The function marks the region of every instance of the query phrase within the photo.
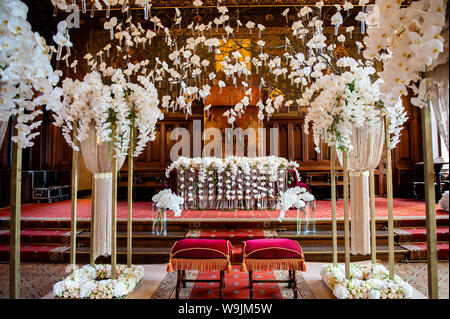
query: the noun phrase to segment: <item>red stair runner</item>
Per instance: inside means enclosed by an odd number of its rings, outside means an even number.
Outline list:
[[[398,228],[394,230],[394,233],[399,234],[399,243],[410,242],[426,242],[427,240],[426,235],[427,231],[425,227],[421,227],[413,228]],[[437,241],[449,241],[449,227],[437,227],[436,231],[437,233]]]
[[[400,246],[410,251],[410,257],[408,257],[412,260],[422,260],[427,259],[427,243],[410,243],[406,244],[401,244]],[[449,258],[449,244],[448,242],[446,243],[437,243],[437,258],[440,260],[448,260]]]
[[[209,239],[224,239],[232,241],[233,239],[240,242],[250,239],[276,238],[278,237],[277,232],[273,230],[253,229],[206,229],[202,230],[191,230],[187,233],[186,238]]]
[[[20,255],[21,261],[45,261],[62,262],[63,253],[71,248],[69,246],[55,245],[23,244],[20,248]],[[9,261],[9,245],[0,244],[0,261]]]
[[[23,243],[59,243],[70,244],[70,230],[46,229],[24,229],[20,231],[21,241]],[[9,230],[0,230],[0,243],[9,243]],[[77,234],[81,232],[78,230]]]

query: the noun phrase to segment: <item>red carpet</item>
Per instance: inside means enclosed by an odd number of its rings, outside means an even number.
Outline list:
[[[226,274],[225,279],[225,287],[223,293],[223,299],[249,299],[249,284],[248,273],[240,272],[239,270],[239,266],[233,266],[233,273]],[[279,284],[278,283],[254,283],[253,295],[254,299],[279,299],[286,298],[280,289]],[[190,299],[205,299],[218,298],[219,292],[218,283],[201,282],[195,283],[190,294]],[[254,278],[260,280],[272,280],[276,279],[273,271],[254,272]],[[199,272],[197,279],[219,279],[219,271],[209,271],[207,272]],[[280,284],[283,287],[287,287],[287,284]],[[282,289],[285,290],[293,291],[289,289]]]
[[[175,218],[172,212],[168,212],[168,219],[224,219],[222,220],[241,218],[246,220],[257,219],[273,219],[279,217],[279,211],[249,211],[245,210],[237,211],[199,210],[189,210],[183,212],[181,217]],[[46,203],[35,203],[22,205],[21,218],[27,220],[70,220],[70,212],[71,208],[70,201],[62,201],[50,204]],[[425,203],[422,201],[417,201],[409,199],[394,199],[394,215],[396,219],[406,217],[410,218],[425,217]],[[135,202],[133,205],[133,219],[151,219],[154,213],[149,202]],[[316,218],[327,220],[331,219],[331,201],[324,201],[316,202]],[[90,219],[90,199],[79,199],[77,214],[79,220],[83,220]],[[379,218],[387,218],[387,200],[384,198],[376,198],[376,216]],[[127,213],[127,201],[118,201],[118,219],[126,219]],[[338,219],[343,219],[343,200],[337,201],[337,215]],[[0,208],[0,219],[9,219],[9,207]],[[291,219],[296,218],[296,211],[288,211],[286,214],[287,219]],[[437,216],[448,216],[448,212],[441,211],[437,211]]]

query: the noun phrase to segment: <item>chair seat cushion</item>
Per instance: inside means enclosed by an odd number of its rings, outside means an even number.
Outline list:
[[[204,259],[214,259],[219,258],[228,259],[231,254],[231,244],[228,240],[212,239],[183,239],[176,242],[172,248],[171,253],[172,258],[181,258]]]
[[[297,241],[292,240],[288,239],[255,239],[243,242],[243,251],[245,258],[250,259],[303,259],[303,255],[302,250],[300,246]]]

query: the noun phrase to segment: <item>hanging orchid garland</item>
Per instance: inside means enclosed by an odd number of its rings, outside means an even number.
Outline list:
[[[28,8],[24,3],[18,0],[5,0],[0,3],[0,83],[0,121],[7,121],[11,115],[17,117],[16,127],[19,133],[11,138],[22,149],[33,145],[33,139],[40,132],[32,132],[42,123],[37,118],[42,112],[37,106],[55,103],[55,97],[52,93],[54,86],[59,82],[59,77],[50,64],[49,48],[42,37],[37,32],[33,33],[30,25],[26,20]]]

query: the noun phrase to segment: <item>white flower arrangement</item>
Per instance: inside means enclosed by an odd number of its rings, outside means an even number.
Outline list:
[[[299,209],[305,207],[306,203],[312,202],[316,199],[312,194],[308,192],[306,188],[302,187],[295,187],[287,189],[285,192],[281,192],[277,202],[277,209],[280,209],[280,214],[278,220],[282,220],[286,212],[292,207]]]
[[[184,199],[181,197],[174,194],[170,189],[166,189],[161,191],[157,194],[152,197],[152,200],[155,205],[156,203],[156,207],[159,208],[169,209],[173,211],[175,217],[180,217],[181,215]]]
[[[393,135],[391,139],[391,147],[394,148],[398,142],[402,126],[406,119],[406,114],[399,98],[393,108],[384,108],[380,100],[380,94],[378,89],[379,81],[371,82],[370,76],[375,73],[375,69],[370,65],[364,66],[358,61],[351,58],[342,58],[337,61],[337,66],[350,69],[338,75],[334,74],[325,75],[317,79],[304,93],[302,99],[311,101],[305,121],[305,133],[309,134],[309,126],[311,122],[317,152],[320,152],[320,142],[322,138],[327,145],[334,145],[342,151],[349,151],[353,148],[351,141],[352,129],[365,126],[373,129],[381,119],[380,115],[384,112],[391,118],[389,130]]]
[[[0,93],[0,121],[7,121],[11,115],[18,117],[16,127],[19,133],[11,138],[22,149],[33,145],[32,139],[40,133],[32,131],[42,123],[36,120],[37,116],[43,112],[36,107],[55,102],[56,98],[52,95],[53,87],[59,82],[59,77],[50,64],[50,47],[46,45],[45,41],[37,32],[33,33],[30,25],[26,20],[28,8],[24,3],[18,0],[6,0],[0,2]]]
[[[380,86],[381,98],[387,106],[395,104],[399,96],[408,94],[407,87],[412,82],[419,83],[419,89],[412,83],[412,87],[419,96],[411,99],[412,104],[421,107],[425,104],[426,96],[426,79],[422,84],[423,73],[432,70],[435,66],[448,61],[448,21],[446,29],[446,1],[440,0],[427,0],[413,1],[410,6],[402,7],[398,1],[382,0],[376,0],[374,6],[378,11],[367,31],[367,36],[363,39],[366,47],[363,53],[365,58],[380,60],[383,65],[383,71],[378,73],[383,82]]]
[[[65,279],[56,283],[53,287],[53,295],[60,298],[78,298],[101,299],[121,298],[132,292],[137,285],[142,279],[144,274],[144,270],[143,266],[132,266],[129,268],[125,265],[117,265],[117,279],[111,279],[111,265],[98,264],[93,266],[89,265],[85,265],[79,269],[77,269]]]
[[[331,263],[323,266],[320,271],[322,279],[327,286],[332,290],[335,297],[339,299],[411,299],[413,291],[412,286],[403,280],[398,275],[394,275],[394,280],[389,279],[389,270],[381,264],[350,264],[350,279],[345,279],[345,267],[341,263],[334,267]]]
[[[280,169],[291,169],[297,171],[298,163],[279,157],[272,156],[260,157],[245,157],[229,156],[225,158],[207,157],[188,158],[184,157],[180,157],[169,166],[166,170],[166,177],[169,177],[170,172],[173,170],[191,170],[196,169],[204,171],[214,170],[220,173],[226,170],[228,170],[234,173],[238,172],[238,170],[242,171],[246,174],[250,174],[251,170],[255,170],[254,173],[260,171],[270,175],[273,180]]]
[[[130,130],[135,127],[138,132],[133,156],[137,157],[143,150],[148,142],[155,139],[155,128],[157,121],[163,118],[163,114],[158,107],[159,101],[156,89],[148,77],[138,76],[138,84],[127,82],[124,72],[120,69],[105,68],[101,73],[93,71],[85,75],[83,81],[67,78],[63,81],[62,88],[55,89],[55,95],[63,96],[63,102],[53,104],[51,108],[54,113],[55,125],[61,127],[63,135],[67,141],[74,149],[78,150],[77,141],[82,141],[87,138],[92,125],[94,125],[97,138],[102,142],[115,140],[114,147],[119,157],[127,156],[130,142]],[[77,129],[76,141],[74,141],[71,132],[76,125]],[[112,136],[113,125],[115,128],[115,136]]]

